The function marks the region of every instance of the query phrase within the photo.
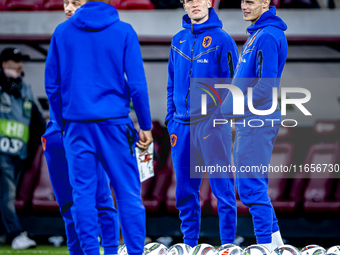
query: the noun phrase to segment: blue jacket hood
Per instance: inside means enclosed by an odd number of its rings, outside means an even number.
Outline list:
[[[280,17],[276,16],[276,7],[274,6],[275,7],[270,7],[270,9],[262,14],[262,15],[255,23],[255,24],[249,27],[248,27],[247,31],[251,34],[258,30],[259,29],[269,26],[273,26],[278,28],[284,31],[287,30],[287,26],[283,20]]]
[[[71,21],[73,25],[80,29],[87,30],[102,30],[106,28],[114,23],[119,20],[118,12],[114,7],[108,4],[101,2],[89,2],[82,6],[76,11],[74,15],[71,16],[69,20]]]
[[[183,28],[192,30],[195,34],[199,34],[205,32],[207,29],[219,27],[220,28],[224,27],[222,22],[218,17],[213,7],[211,8],[209,8],[209,19],[205,22],[201,24],[193,24],[192,25],[191,20],[187,14],[183,16],[183,20],[182,24]]]

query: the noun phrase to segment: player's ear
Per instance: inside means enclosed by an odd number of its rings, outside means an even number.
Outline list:
[[[212,0],[208,0],[207,2],[208,6],[208,8],[212,7]]]
[[[263,0],[263,9],[269,9],[269,7],[271,0]]]
[[[187,12],[185,2],[187,0],[183,0],[180,2],[182,2],[184,10]]]

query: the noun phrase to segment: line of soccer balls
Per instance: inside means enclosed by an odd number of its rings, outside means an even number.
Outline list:
[[[277,248],[272,252],[263,246],[257,244],[246,247],[244,250],[238,246],[233,244],[227,244],[220,246],[217,250],[212,246],[208,244],[200,244],[192,248],[188,245],[182,243],[176,244],[168,248],[164,245],[159,243],[150,243],[145,246],[143,255],[340,255],[340,246],[334,246],[330,248],[326,251],[323,247],[316,245],[309,245],[300,250],[300,251],[295,247],[291,245],[284,245]],[[118,251],[118,255],[128,255],[127,250],[125,245],[120,246]]]

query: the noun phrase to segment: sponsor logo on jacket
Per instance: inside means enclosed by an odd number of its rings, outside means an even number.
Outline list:
[[[199,59],[198,58],[197,63],[209,63],[209,60],[207,59]]]

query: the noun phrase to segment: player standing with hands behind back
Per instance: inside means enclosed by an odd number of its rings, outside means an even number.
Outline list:
[[[136,158],[134,152],[135,146],[138,136],[128,115],[130,111],[129,103],[131,97],[133,102],[141,129],[141,136],[145,136],[145,142],[139,141],[138,146],[145,152],[152,141],[151,130],[151,121],[147,88],[140,48],[136,34],[130,25],[120,21],[117,10],[109,4],[109,0],[89,1],[75,12],[68,20],[58,26],[53,34],[46,62],[45,79],[45,87],[56,122],[64,132],[64,144],[69,168],[70,182],[73,189],[73,205],[71,210],[82,249],[86,255],[99,255],[98,232],[98,212],[96,208],[96,196],[97,184],[99,174],[98,165],[102,165],[109,176],[116,196],[123,235],[129,255],[142,255],[145,237],[145,211],[140,195],[140,184]]]
[[[250,36],[243,48],[241,57],[234,77],[233,84],[241,89],[244,95],[245,111],[243,116],[233,116],[233,99],[230,92],[221,106],[221,111],[225,118],[235,118],[237,123],[235,124],[236,134],[233,152],[235,165],[237,169],[236,175],[237,179],[237,189],[243,204],[249,207],[249,211],[252,215],[257,243],[263,245],[271,251],[277,247],[283,245],[276,216],[268,194],[268,174],[250,173],[241,172],[243,167],[252,167],[257,166],[259,170],[263,166],[269,166],[274,143],[281,124],[273,125],[265,119],[276,119],[275,123],[281,123],[281,113],[278,105],[276,111],[268,115],[254,115],[248,108],[248,96],[247,91],[248,87],[252,88],[253,107],[258,110],[266,110],[271,109],[273,88],[279,88],[281,75],[286,61],[288,48],[287,41],[284,32],[287,28],[286,24],[277,16],[275,7],[269,7],[270,0],[241,0],[241,6],[244,20],[252,23],[247,30]],[[261,127],[256,127],[261,121],[266,124]],[[257,120],[249,124],[251,119]]]

